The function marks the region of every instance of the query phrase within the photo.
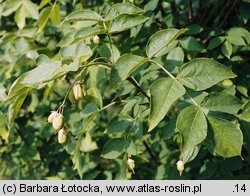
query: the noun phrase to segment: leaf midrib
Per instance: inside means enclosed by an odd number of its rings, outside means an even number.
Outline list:
[[[192,130],[195,120],[196,120],[199,109],[200,108],[196,108],[196,114],[195,115],[192,123],[189,130],[190,130],[188,135],[187,142],[189,140]],[[185,146],[186,148],[186,143]],[[194,144],[194,146],[195,146],[195,145]],[[184,147],[184,149],[185,149],[185,148]]]

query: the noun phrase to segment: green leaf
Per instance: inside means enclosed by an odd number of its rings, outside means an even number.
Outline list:
[[[214,60],[206,58],[196,58],[187,63],[182,67],[177,76],[177,79],[183,84],[189,88],[196,90],[203,90],[208,88],[227,78],[233,78],[237,76],[231,71],[231,70],[220,63]]]
[[[167,57],[167,63],[171,65],[177,66],[182,64],[184,60],[184,53],[181,47],[177,47],[175,48],[171,51],[169,53]]]
[[[181,134],[182,138],[181,153],[181,157],[186,154],[190,154],[188,153],[194,150],[193,149],[205,139],[207,135],[207,124],[205,116],[199,107],[195,106],[189,106],[180,112],[179,116],[177,118],[177,122],[176,126],[179,133]]]
[[[61,48],[59,52],[61,58],[65,60],[72,60],[74,58],[76,49],[78,43],[77,43],[70,45],[66,45],[66,46]]]
[[[74,37],[74,42],[78,41],[82,39],[86,39],[87,38],[95,35],[104,33],[106,31],[103,29],[101,29],[97,27],[84,27],[75,32]]]
[[[42,10],[38,19],[38,28],[39,26],[38,32],[41,32],[43,30],[47,23],[49,19],[51,20],[54,25],[58,25],[59,24],[61,19],[60,12],[60,8],[56,3],[56,1],[55,1],[53,6],[49,6],[45,8]]]
[[[29,17],[34,19],[38,19],[39,14],[38,11],[38,6],[34,3],[29,0],[10,0],[6,2],[6,6],[4,6],[3,11],[3,15],[6,16],[7,16],[11,14],[15,11],[16,11],[14,18],[15,21],[19,29],[23,29],[26,23],[26,17]]]
[[[168,45],[158,52],[155,56],[156,58],[159,57],[163,56],[169,53],[177,47],[179,46],[176,46],[180,43],[179,42],[178,40],[174,40],[172,41],[168,44]]]
[[[125,54],[120,57],[113,66],[111,70],[110,83],[111,87],[115,87],[120,82],[127,79],[130,75],[132,73],[137,69],[143,64],[147,61],[147,58],[142,58],[144,57],[129,54]]]
[[[102,96],[98,88],[94,87],[92,87],[88,89],[87,94],[87,95],[91,97],[92,101],[100,108],[104,107],[103,106],[103,103]]]
[[[25,77],[26,73],[25,73],[14,82],[11,87],[8,94],[7,100],[9,103],[10,104],[8,109],[7,120],[8,128],[10,129],[12,125],[14,120],[18,113],[26,97],[30,91],[31,89],[32,88],[21,83],[22,81]]]
[[[98,109],[97,105],[95,103],[89,102],[91,103],[86,103],[84,106],[84,107],[81,112],[81,117],[84,118],[90,117],[90,116],[94,114],[94,111],[95,113]],[[92,125],[87,126],[89,127]]]
[[[133,107],[134,107],[137,102],[138,104],[138,99],[134,98],[130,98],[132,99],[127,99],[125,104],[124,105],[124,106],[121,112],[119,113],[125,114],[131,111]]]
[[[143,16],[139,15],[134,15],[122,14],[115,18],[111,24],[109,29],[109,33],[115,33],[124,31],[129,29],[133,27],[143,23],[148,20],[148,17]]]
[[[106,58],[110,60],[110,61],[114,63],[115,62],[120,58],[120,52],[118,48],[114,44],[110,45],[109,43],[105,43],[103,44],[102,44],[98,51],[101,56]]]
[[[51,21],[54,25],[58,25],[59,24],[61,20],[60,9],[59,5],[53,5],[50,15],[50,19]]]
[[[40,4],[39,5],[39,9],[43,8],[44,6],[51,2],[51,0],[42,0]]]
[[[131,128],[131,134],[133,134],[136,138],[141,139],[143,136],[143,129],[144,131],[143,127],[143,124],[141,119],[135,119],[133,124]]]
[[[250,102],[248,102],[245,106],[242,112],[239,116],[239,118],[245,121],[250,122]]]
[[[62,67],[61,62],[53,60],[49,60],[49,61],[43,63],[39,65],[34,69],[25,73],[18,78],[12,85],[9,92],[7,99],[10,104],[8,112],[8,124],[9,128],[10,128],[26,97],[29,92],[30,92],[31,88],[39,89],[45,86],[47,82],[48,81],[53,80],[53,79],[63,75],[69,71],[71,71],[71,67],[69,66]]]
[[[63,36],[63,37],[58,44],[58,46],[63,47],[70,45],[74,40],[75,35],[76,31],[74,30],[70,32]]]
[[[236,87],[237,91],[246,97],[248,97],[248,88],[245,86],[237,85]]]
[[[175,29],[170,29],[167,29],[156,32],[155,34],[151,36],[147,44],[146,49],[147,56],[150,58],[157,55],[157,53],[158,53],[166,47],[174,40],[176,39],[187,30],[185,29],[179,29],[181,30]]]
[[[135,144],[132,139],[127,139],[129,144],[126,150],[127,153],[131,155],[137,155],[137,149]]]
[[[200,148],[201,145],[198,145],[194,147],[194,148],[187,151],[181,155],[182,157],[183,162],[186,163],[190,162],[196,157],[199,152]]]
[[[130,3],[119,3],[112,5],[112,6],[107,13],[105,17],[105,20],[112,20],[116,18],[118,16],[124,14],[130,14],[128,15],[137,14],[144,12],[145,11],[141,9]]]
[[[122,160],[121,173],[122,177],[124,180],[128,178],[127,177],[128,163],[127,165],[128,155],[126,154],[125,153]]]
[[[101,16],[96,12],[89,10],[77,10],[79,11],[75,11],[71,13],[67,16],[65,18],[63,22],[68,22],[85,21],[101,21],[103,20]]]
[[[19,36],[21,37],[22,36],[26,38],[30,38],[34,39],[37,29],[36,27],[27,27],[23,29],[19,32]],[[37,51],[34,50],[31,52],[39,54],[37,52]]]
[[[181,110],[187,107],[188,106],[193,105],[194,103],[193,101],[197,102],[195,103],[199,105],[200,105],[206,96],[208,96],[208,93],[204,91],[195,91],[188,89],[187,92],[180,101],[181,102],[178,102],[177,106],[179,110]]]
[[[29,51],[30,49],[30,45],[27,40],[27,39],[23,37],[18,39],[15,41],[15,47],[18,48],[19,51],[25,53]]]
[[[92,51],[88,45],[87,45],[82,41],[76,43],[75,44],[66,46],[61,48],[59,53],[61,57],[61,58],[69,60],[73,60],[73,62],[77,64],[76,68],[78,69],[78,63],[80,63],[80,61],[84,61],[83,62],[89,59],[92,55],[93,54]],[[71,71],[76,71],[75,69]]]
[[[165,116],[172,105],[172,104],[180,98],[185,94],[185,88],[177,81],[171,78],[163,78],[158,80],[153,83],[150,89],[151,98],[150,107],[149,128],[148,132],[155,128],[158,124]]]
[[[203,104],[202,103],[202,107],[207,109],[213,111],[223,112],[231,114],[236,114],[239,110],[241,107],[241,103],[239,99],[234,96],[230,93],[226,91],[221,91],[223,92],[216,92],[210,93],[208,97],[206,97]]]
[[[188,51],[196,52],[200,52],[203,48],[203,47],[200,42],[193,37],[191,36],[187,36],[189,37],[185,37],[180,40],[180,45],[181,43],[182,48],[186,49]]]
[[[37,20],[39,16],[38,7],[36,4],[29,0],[25,0],[24,2],[23,0],[23,5],[25,8],[27,15],[28,16],[29,16],[34,19]]]
[[[74,59],[79,61],[84,62],[88,60],[93,54],[93,53],[90,47],[82,41],[78,43],[76,48],[75,53]]]
[[[241,36],[237,35],[236,37],[234,34],[229,34],[226,38],[228,42],[229,42],[234,45],[238,46],[242,46],[246,45],[245,41],[244,40]]]
[[[41,11],[41,12],[37,22],[38,24],[38,28],[39,26],[38,32],[41,32],[43,30],[49,19],[52,8],[52,6],[50,6],[45,8]]]
[[[203,31],[203,29],[200,25],[196,24],[193,24],[189,26],[187,32],[186,30],[185,35],[194,35],[199,33]]]
[[[213,130],[214,140],[215,145],[214,148],[214,152],[219,155],[225,158],[228,158],[241,155],[241,150],[243,143],[243,136],[241,131],[239,127],[233,123],[230,123],[232,122],[226,120],[208,116],[209,123],[210,123]]]
[[[102,82],[106,80],[107,79],[106,70],[101,67],[96,66],[92,66],[88,68],[89,76],[89,81],[90,79],[89,85],[88,83],[89,88],[100,88],[102,86]],[[97,93],[100,94],[100,93],[101,92]]]
[[[14,19],[19,29],[23,29],[26,23],[26,11],[24,6],[23,5],[19,7],[15,14]]]
[[[249,35],[249,33],[246,29],[238,27],[234,27],[230,29],[227,33],[227,37],[226,37],[229,42],[234,45],[241,46],[247,45],[246,44],[243,38],[244,36],[244,38]]]
[[[61,65],[60,61],[50,60],[49,61],[40,65],[39,65],[34,69],[25,73],[19,78],[17,79],[18,83],[19,83],[27,87],[35,88],[38,89],[43,87],[44,85],[43,81],[44,82],[51,79],[52,78],[57,74],[60,73]],[[11,94],[13,87],[12,87],[9,95]]]
[[[110,133],[124,132],[127,128],[133,124],[132,118],[128,116],[124,115],[121,115],[114,117],[109,123],[107,127],[107,132]]]
[[[166,124],[163,131],[161,138],[162,140],[169,139],[177,132],[176,127],[176,123],[177,119],[175,118],[171,119],[166,123]]]
[[[4,102],[6,99],[7,98],[6,91],[5,87],[0,83],[0,102]]]
[[[86,152],[94,151],[94,150],[98,149],[97,143],[92,141],[92,140],[91,136],[89,132],[86,132],[85,138],[83,140],[82,138],[80,149],[81,151]]]
[[[222,44],[225,40],[225,37],[219,36],[221,37],[216,37],[212,39],[211,40],[209,43],[208,48],[206,49],[211,50],[217,47]]]
[[[3,7],[2,14],[4,16],[8,16],[10,15],[14,12],[22,5],[23,1],[24,0],[10,0],[6,1],[6,2]]]
[[[72,157],[73,167],[74,165],[73,169],[76,170],[77,170],[78,174],[82,180],[83,177],[83,175],[84,159],[81,157],[84,155],[82,155],[80,150],[76,149]]]
[[[153,1],[148,1],[146,5],[145,4],[144,9],[146,12],[150,11],[154,11],[156,9],[159,2],[159,0],[155,0]]]
[[[123,153],[126,152],[126,151],[130,144],[130,140],[126,139],[118,138],[114,138],[112,139],[111,139],[104,145],[102,153],[102,157],[108,159],[114,159],[118,157]]]
[[[82,41],[78,42],[73,45],[71,45],[61,48],[60,53],[61,57],[67,60],[73,60],[73,62],[67,66],[63,66],[58,72],[66,73],[70,71],[77,71],[82,62],[86,62],[93,54],[93,53],[89,46],[87,45]]]
[[[19,82],[19,81],[21,77],[19,77],[12,85],[10,89],[6,100],[10,103],[12,103],[16,100],[18,96],[25,92],[28,87],[27,87]]]
[[[231,43],[227,41],[225,41],[221,48],[221,51],[229,60],[231,56],[233,51],[233,48]]]
[[[8,101],[12,102],[17,97],[24,92],[27,87],[38,89],[39,89],[45,86],[47,81],[53,80],[53,79],[63,75],[69,71],[71,71],[70,66],[61,66],[61,62],[53,60],[49,60],[49,61],[43,63],[39,65],[34,69],[25,73],[18,78],[12,85],[9,92],[8,97]]]
[[[0,111],[0,138],[4,139],[6,143],[8,142],[9,132],[6,127],[7,127],[7,124],[6,115],[4,114]]]
[[[23,87],[21,93],[19,90],[19,94],[15,96],[15,99],[13,100],[12,101],[10,105],[9,105],[7,117],[7,124],[10,131],[10,129],[18,113],[19,112],[22,105],[25,99],[29,92],[30,92],[31,88],[25,87],[24,89]]]

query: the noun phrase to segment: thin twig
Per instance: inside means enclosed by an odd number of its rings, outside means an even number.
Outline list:
[[[195,106],[200,107],[200,106],[192,97],[187,91],[186,94],[194,104]]]
[[[95,66],[104,68],[108,70],[111,70],[110,64],[101,62],[96,62],[91,64],[90,64],[86,66],[83,67],[86,67]]]
[[[234,10],[236,5],[237,5],[238,1],[239,0],[234,0],[234,1],[232,5],[229,9],[227,13],[219,26],[219,28],[223,28],[227,21],[229,16]]]
[[[159,67],[168,75],[173,79],[175,80],[179,83],[178,79],[177,81],[176,79],[173,75],[169,72],[161,65],[157,62],[152,60],[149,61],[155,64]],[[195,105],[199,107],[199,105],[196,101],[195,103],[195,99],[194,101],[193,98],[190,96],[192,95],[190,95],[186,92],[187,95],[191,100],[194,104]]]
[[[150,97],[149,96],[139,85],[136,80],[132,77],[128,77],[127,80],[133,84],[146,98],[150,101]]]
[[[188,15],[189,13],[188,19],[191,24],[193,19],[192,8],[192,0],[189,0],[189,8]]]
[[[98,112],[100,112],[114,105],[115,104],[119,103],[121,101],[117,101],[110,103],[107,105],[98,110]]]
[[[77,76],[74,81],[71,85],[67,92],[61,105],[59,106],[58,111],[61,113],[63,113],[63,109],[65,106],[66,99],[67,99],[70,92],[79,78],[82,74],[83,72],[86,68],[87,67],[84,67]]]
[[[161,65],[157,62],[152,60],[149,60],[149,62],[151,62],[158,66],[159,67],[169,76],[173,79],[176,79],[174,76]]]
[[[142,142],[146,149],[152,159],[152,162],[153,160],[156,164],[160,164],[160,161],[159,161],[157,156],[156,155],[149,146],[146,140],[143,139]]]

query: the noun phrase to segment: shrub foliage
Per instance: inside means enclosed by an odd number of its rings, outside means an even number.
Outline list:
[[[250,89],[249,53],[250,49],[249,14],[250,3],[246,0],[212,1],[191,0],[187,1],[161,0],[99,1],[71,0],[0,0],[1,29],[0,38],[0,179],[196,179],[249,179],[250,153],[250,106],[248,89]]]

